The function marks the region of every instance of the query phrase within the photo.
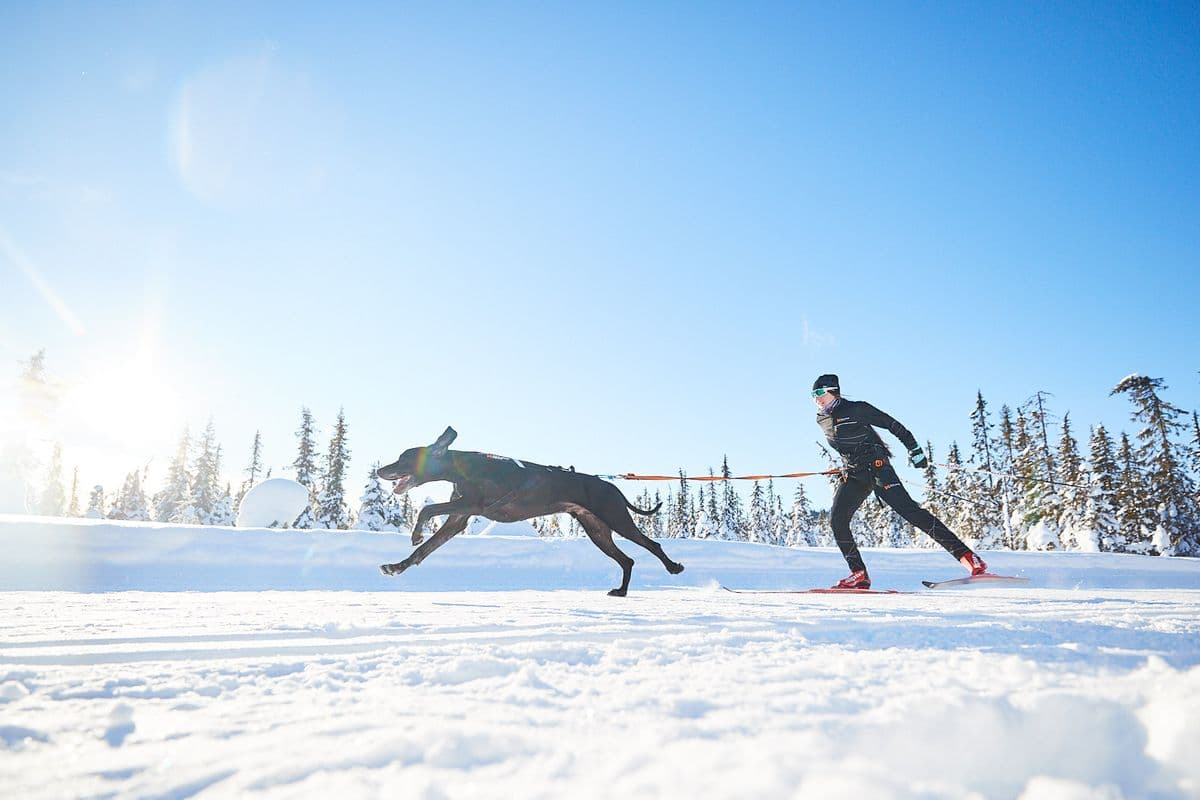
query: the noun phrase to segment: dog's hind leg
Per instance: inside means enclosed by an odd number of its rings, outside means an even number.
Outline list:
[[[684,566],[670,559],[660,544],[642,533],[634,522],[627,509],[621,506],[603,519],[614,531],[623,537],[645,548],[659,559],[670,574],[678,574],[684,570]]]
[[[572,512],[572,516],[581,524],[589,538],[601,551],[618,563],[622,570],[622,579],[620,587],[608,591],[609,596],[625,597],[627,593],[634,561],[617,547],[612,538],[612,532],[604,522],[590,512],[581,509],[576,512]]]
[[[385,575],[397,575],[409,568],[418,565],[430,554],[451,538],[465,529],[471,515],[451,515],[439,529],[430,539],[415,550],[409,557],[398,563],[380,565],[380,570]]]

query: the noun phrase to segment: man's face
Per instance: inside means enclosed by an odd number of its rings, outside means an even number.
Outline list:
[[[837,395],[831,390],[816,389],[813,394],[813,399],[819,410],[824,412],[837,401]]]

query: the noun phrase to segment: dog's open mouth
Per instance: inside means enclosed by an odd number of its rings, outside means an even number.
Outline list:
[[[393,493],[399,495],[407,491],[411,484],[412,480],[411,476],[405,476],[393,481]]]

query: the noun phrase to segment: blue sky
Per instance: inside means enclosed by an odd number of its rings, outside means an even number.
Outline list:
[[[349,489],[356,496],[369,462],[431,440],[449,423],[461,431],[458,445],[599,472],[704,470],[727,453],[736,472],[820,469],[809,387],[817,373],[839,372],[848,395],[873,401],[937,447],[966,439],[976,389],[998,409],[1045,389],[1078,426],[1127,427],[1127,403],[1106,395],[1121,377],[1134,371],[1165,378],[1177,406],[1200,407],[1200,324],[1200,13],[1195,5],[877,4],[834,9],[825,4],[414,4],[341,8],[312,4],[45,4],[0,7],[0,355],[10,366],[42,347],[67,396],[59,432],[85,483],[112,482],[152,456],[160,467],[184,423],[200,428],[211,414],[232,472],[244,465],[255,428],[263,430],[269,464],[289,463],[302,404],[327,426],[344,405],[355,459]]]

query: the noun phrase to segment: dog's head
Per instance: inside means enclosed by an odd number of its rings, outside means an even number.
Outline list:
[[[410,448],[402,453],[394,463],[379,468],[376,473],[381,479],[395,481],[394,493],[401,494],[411,487],[432,479],[428,476],[430,464],[445,455],[450,445],[458,435],[452,427],[448,427],[430,446]]]

